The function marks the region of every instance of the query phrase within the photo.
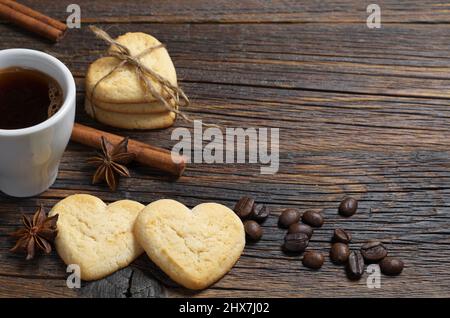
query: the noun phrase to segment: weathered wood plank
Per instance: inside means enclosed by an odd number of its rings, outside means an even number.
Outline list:
[[[283,88],[291,90],[306,90],[348,92],[364,95],[369,94],[399,96],[418,96],[449,99],[450,86],[446,76],[449,72],[447,52],[450,41],[447,35],[450,31],[450,25],[431,26],[425,25],[393,25],[374,31],[356,24],[328,25],[281,24],[271,25],[250,24],[236,25],[170,25],[148,24],[142,25],[124,24],[109,31],[114,36],[129,31],[143,31],[153,34],[166,43],[175,62],[181,81],[186,82],[242,85],[243,91],[250,86]],[[104,43],[95,39],[87,28],[72,31],[63,42],[53,46],[30,35],[17,38],[17,34],[6,25],[0,25],[4,40],[0,48],[6,48],[10,42],[19,47],[28,47],[48,51],[63,60],[78,77],[83,77],[90,62],[96,59],[105,48]]]
[[[330,0],[317,1],[277,0],[272,1],[262,0],[243,1],[235,0],[214,0],[170,1],[159,0],[145,1],[130,1],[124,0],[98,1],[80,0],[76,3],[80,5],[82,12],[82,21],[88,23],[96,22],[119,23],[171,23],[311,23],[360,23],[364,25],[368,15],[365,8],[374,1]],[[381,0],[376,2],[382,9],[382,23],[448,23],[450,18],[448,14],[449,4],[444,1],[434,0],[399,0]],[[69,14],[65,12],[67,5],[73,3],[69,0],[58,1],[44,0],[21,0],[20,2],[64,21]]]
[[[131,267],[127,267],[101,280],[85,283],[79,291],[79,296],[84,297],[103,297],[126,298],[134,297],[135,298],[165,297],[165,292],[161,284],[151,276],[144,274],[141,270]]]
[[[77,294],[74,294],[73,290],[67,288],[65,284],[65,280],[55,280],[48,278],[39,279],[28,277],[22,277],[6,276],[0,275],[0,297],[28,297],[39,298],[62,297],[73,297]]]

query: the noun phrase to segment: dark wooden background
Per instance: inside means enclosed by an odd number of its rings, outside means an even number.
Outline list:
[[[88,31],[87,24],[96,24],[116,36],[128,31],[140,31],[152,34],[166,44],[176,66],[182,86],[193,101],[193,106],[185,110],[190,116],[229,127],[280,127],[280,171],[274,176],[260,175],[258,165],[223,165],[191,164],[182,178],[174,183],[161,174],[136,165],[132,167],[133,177],[122,181],[118,192],[110,193],[106,187],[90,185],[92,170],[84,160],[93,153],[91,149],[71,143],[63,157],[59,177],[52,188],[37,198],[19,199],[0,196],[0,296],[88,296],[144,297],[155,296],[232,296],[236,297],[391,296],[450,296],[450,110],[450,3],[436,0],[377,1],[382,10],[382,29],[368,29],[366,7],[371,1],[330,0],[326,1],[230,1],[226,0],[180,1],[77,0],[82,9],[83,28],[71,31],[61,43],[54,45],[6,23],[0,23],[0,49],[23,47],[46,51],[61,59],[72,70],[77,82],[77,122],[115,132],[119,131],[94,123],[83,111],[84,77],[87,67],[107,47]],[[191,207],[206,201],[216,201],[231,207],[242,194],[253,196],[273,209],[274,214],[264,225],[264,237],[260,242],[248,245],[239,261],[229,274],[209,289],[199,292],[188,291],[167,281],[144,256],[129,267],[101,281],[84,284],[82,290],[69,290],[65,284],[65,267],[55,253],[27,262],[7,250],[14,244],[7,235],[18,227],[20,213],[32,213],[39,202],[50,208],[65,196],[77,193],[91,193],[108,202],[126,198],[148,203],[159,198],[174,198]],[[301,265],[300,257],[288,257],[279,250],[285,232],[276,226],[277,216],[285,207],[322,208],[327,222],[313,237],[309,247],[328,253],[331,231],[338,226],[349,229],[354,236],[353,249],[369,238],[384,239],[391,254],[403,258],[407,266],[400,277],[382,277],[380,290],[366,288],[366,276],[358,282],[348,281],[342,268],[326,261],[321,271],[311,271]],[[120,131],[124,135],[167,148],[174,144],[170,139],[171,129],[145,132]],[[67,16],[66,6],[73,1],[31,0],[21,2],[62,20]],[[349,220],[336,215],[338,203],[346,194],[360,198],[360,212]],[[190,125],[178,120],[175,127]]]

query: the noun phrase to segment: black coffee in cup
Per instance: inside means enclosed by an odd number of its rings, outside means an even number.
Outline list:
[[[62,105],[63,101],[63,95],[61,87],[56,80],[46,74],[36,70],[17,67],[11,67],[4,69],[0,69],[0,129],[18,129],[30,127],[38,124],[46,120],[56,113]]]

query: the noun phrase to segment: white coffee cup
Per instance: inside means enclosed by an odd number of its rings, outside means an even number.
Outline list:
[[[60,160],[70,138],[74,122],[76,102],[76,89],[74,79],[68,68],[60,61],[54,57],[42,52],[26,49],[8,49],[0,51],[0,69],[16,66],[41,71],[56,80],[62,88],[64,99],[63,104],[57,113],[45,121],[31,127],[21,129],[9,130],[0,129],[0,191],[8,195],[16,197],[28,197],[37,195],[45,191],[53,184],[57,177]]]

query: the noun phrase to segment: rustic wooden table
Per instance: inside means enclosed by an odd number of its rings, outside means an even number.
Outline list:
[[[174,144],[170,139],[172,129],[144,132],[115,130],[96,123],[83,112],[84,76],[88,66],[107,47],[86,29],[90,23],[100,26],[115,36],[132,30],[151,33],[166,44],[176,66],[182,86],[194,103],[186,111],[189,115],[229,127],[280,127],[280,171],[274,175],[259,175],[259,165],[190,164],[184,176],[175,183],[163,175],[137,165],[132,167],[133,177],[122,181],[118,192],[110,193],[105,186],[91,186],[92,170],[85,160],[94,150],[71,142],[63,158],[59,177],[52,188],[36,198],[20,199],[0,196],[0,296],[74,297],[79,296],[149,297],[209,296],[240,297],[267,296],[279,297],[344,296],[450,296],[450,108],[450,4],[437,0],[403,1],[393,0],[377,1],[382,10],[382,29],[368,29],[366,7],[371,1],[330,0],[324,1],[229,1],[225,0],[179,1],[77,0],[82,10],[83,28],[71,30],[61,43],[54,45],[6,23],[0,23],[0,49],[23,47],[46,51],[61,59],[73,71],[77,84],[77,121],[167,148]],[[49,208],[64,197],[76,193],[90,193],[108,202],[128,198],[147,203],[160,198],[174,198],[191,207],[206,201],[215,201],[231,207],[241,195],[251,195],[269,206],[275,213],[264,225],[264,237],[260,242],[248,245],[233,270],[212,287],[201,292],[190,292],[167,281],[144,256],[129,267],[103,280],[84,284],[80,290],[67,289],[65,267],[55,252],[26,263],[22,256],[8,253],[14,242],[7,235],[19,226],[19,214],[32,212],[40,202]],[[367,239],[377,238],[385,240],[391,253],[405,260],[407,266],[399,277],[382,276],[381,289],[368,289],[365,278],[357,282],[348,281],[343,269],[326,261],[322,270],[314,272],[303,267],[299,257],[287,256],[279,249],[285,232],[276,226],[278,213],[286,207],[322,208],[327,222],[313,237],[310,247],[328,253],[331,231],[338,226],[353,232],[355,249]],[[67,15],[66,6],[74,1],[29,0],[21,2],[64,21]],[[337,204],[346,194],[360,198],[360,212],[349,220],[337,215]],[[175,127],[190,125],[178,120]]]

